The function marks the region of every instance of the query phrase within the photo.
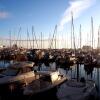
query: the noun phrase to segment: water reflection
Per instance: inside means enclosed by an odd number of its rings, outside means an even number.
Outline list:
[[[0,67],[8,67],[8,65],[12,62],[8,61],[0,61]]]
[[[97,88],[99,92],[100,95],[100,68],[93,67],[89,66],[79,65],[79,78],[84,77],[85,77],[86,80],[91,80],[91,79],[95,81],[97,86]],[[77,78],[77,65],[76,65],[72,67],[71,68],[68,72],[69,77],[72,78]]]
[[[79,67],[78,71],[79,69],[79,74],[78,72],[79,76],[78,74],[79,78],[84,77],[85,77],[85,79],[89,80],[90,79],[94,80],[96,83],[99,93],[100,95],[100,68],[93,67],[89,66],[85,66],[82,64],[83,65],[79,65],[78,69]],[[69,70],[68,68],[65,70],[65,74],[66,72],[67,74],[70,78],[77,78],[77,65],[73,65],[75,66],[71,66]],[[7,61],[0,61],[0,67],[6,67],[12,62]]]

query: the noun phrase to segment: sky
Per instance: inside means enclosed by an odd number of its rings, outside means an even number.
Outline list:
[[[18,32],[21,26],[20,34],[22,39],[26,39],[27,37],[27,30],[29,31],[30,37],[31,39],[32,37],[31,33],[32,27],[33,25],[34,27],[35,33],[37,38],[40,38],[41,34],[42,31],[43,35],[43,38],[52,38],[54,33],[55,25],[57,25],[57,31],[56,35],[57,39],[62,40],[64,41],[59,43],[60,48],[62,45],[62,48],[66,46],[69,47],[71,46],[70,42],[71,38],[71,12],[73,12],[74,26],[75,32],[74,30],[76,46],[78,47],[79,45],[79,27],[81,23],[82,29],[82,45],[89,45],[91,41],[90,37],[91,29],[91,16],[93,17],[94,33],[94,47],[98,46],[97,45],[97,39],[98,29],[100,22],[100,0],[0,0],[0,38],[9,38],[9,33],[11,32],[12,39],[13,38],[18,38]]]

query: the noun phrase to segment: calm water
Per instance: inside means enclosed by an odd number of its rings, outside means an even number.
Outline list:
[[[94,68],[96,67],[92,68],[92,67],[87,68],[83,66],[85,65],[80,65],[79,68],[79,77],[82,78],[80,77],[85,77],[85,79],[90,80],[94,80],[97,86],[99,92],[100,94],[100,68]],[[77,76],[77,67],[76,66],[74,67],[73,65],[72,70],[70,70],[68,71],[68,75],[72,78],[76,78]]]
[[[84,65],[80,65],[79,68],[79,78],[83,77],[87,80],[94,80],[96,84],[97,89],[99,96],[98,100],[100,100],[100,68],[95,68],[88,66],[90,67],[84,67]],[[66,74],[67,72],[67,76],[69,76],[71,78],[77,78],[77,66],[76,65],[74,66],[68,71],[64,70],[65,72]],[[62,99],[66,100],[66,96]],[[64,82],[63,84],[65,84]],[[66,89],[66,91],[67,91],[67,90]]]
[[[84,67],[84,65],[80,65],[79,68],[79,77],[85,77],[85,79],[90,79],[94,80],[97,86],[99,94],[100,96],[100,68],[91,68],[91,67],[87,69],[87,68]],[[67,75],[71,78],[76,78],[77,76],[77,66],[76,65],[70,68],[72,69],[69,70],[63,70],[66,74],[67,72]],[[0,61],[0,67],[6,67],[12,62],[7,61],[3,62],[5,61]]]
[[[8,61],[0,61],[0,67],[8,67],[8,65],[12,62]]]

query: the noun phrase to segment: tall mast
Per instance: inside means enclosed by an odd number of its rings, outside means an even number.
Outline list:
[[[68,37],[68,33],[67,35],[66,46],[67,50],[68,48],[68,42],[69,44]]]
[[[10,40],[9,38],[10,45],[10,49],[11,47],[11,31],[9,31],[9,36]]]
[[[44,45],[46,38],[44,38],[44,34],[42,32],[42,49],[44,49]]]
[[[41,33],[41,50],[42,48],[42,31]]]
[[[94,42],[93,44],[94,41],[94,37],[93,39],[94,36],[94,32],[93,25],[93,18],[91,16],[91,27],[92,39],[92,51],[93,49]]]
[[[72,43],[73,39],[73,12],[71,12],[71,50],[73,47],[73,41]]]
[[[72,47],[72,40],[73,40],[73,44],[74,52],[75,54],[75,48],[76,50],[75,44],[75,40],[74,29],[73,16],[73,12],[71,12],[72,17],[71,30],[71,35],[73,39],[71,40],[71,49]]]
[[[38,44],[37,39],[35,33],[34,27],[32,25],[33,29],[33,35],[35,40],[33,41],[36,41],[37,49],[39,47]]]
[[[73,17],[73,13],[71,11],[71,22],[72,20],[71,25],[71,50],[72,48],[72,29]]]
[[[55,50],[56,48],[56,40],[57,28],[57,24],[55,27]]]
[[[27,30],[27,50],[28,48],[28,28]]]
[[[51,39],[51,34],[49,32],[48,43],[48,49],[50,47]]]
[[[97,48],[100,49],[100,27],[99,25],[98,34],[98,43]]]
[[[50,50],[53,44],[53,40],[55,40],[56,36],[55,35],[57,31],[57,26],[56,24],[54,31],[52,39],[50,45]],[[55,50],[56,48],[56,40],[55,42]]]
[[[20,34],[19,45],[20,48],[21,46],[21,33]],[[21,32],[21,27],[20,26],[20,30]]]
[[[19,41],[19,39],[21,28],[20,26],[18,33],[17,40],[16,41],[16,45],[18,45],[17,41],[18,43]]]
[[[13,41],[14,46],[16,42],[15,34],[15,31],[13,31],[14,35],[12,36],[14,36]]]
[[[32,31],[33,43],[33,50],[34,48],[34,37],[33,33],[34,27],[32,25]]]
[[[82,42],[81,38],[82,40],[81,35],[81,23],[80,26],[80,50],[81,48],[81,40]]]
[[[29,49],[30,48],[32,48],[31,43],[31,42],[30,38],[29,33],[27,28],[27,41],[29,41],[30,45]]]

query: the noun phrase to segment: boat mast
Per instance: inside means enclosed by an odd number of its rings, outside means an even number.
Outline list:
[[[19,39],[21,28],[20,26],[18,33],[18,36],[16,42],[17,47],[18,45],[17,41],[18,43],[19,41]]]
[[[50,47],[51,39],[51,34],[49,32],[49,36],[47,41],[48,43],[48,49]]]
[[[19,47],[21,47],[21,32],[20,34],[20,38],[19,43]],[[21,29],[21,27],[19,28]],[[20,30],[20,31],[21,31],[22,30]]]
[[[42,32],[42,49],[44,49],[44,45],[46,38],[44,38],[44,34]]]
[[[71,33],[73,38],[73,49],[74,49],[74,54],[75,54],[76,47],[75,47],[75,35],[74,34],[73,12],[71,12],[71,16],[72,16],[72,23],[71,23]],[[72,46],[72,44],[71,45]],[[72,41],[72,40],[71,40]],[[72,43],[72,42],[71,43]]]
[[[34,27],[32,25],[32,31],[33,43],[33,50],[34,48],[34,37],[33,33]]]
[[[73,36],[72,35],[73,39],[73,43],[74,49],[73,47],[74,51],[75,58],[76,56],[76,52],[75,41],[74,28],[73,17],[73,13],[71,11],[72,17],[72,23],[71,28],[72,26],[71,30],[72,29],[71,31]],[[77,81],[79,81],[79,64],[77,64]]]
[[[27,50],[28,48],[28,28],[27,30]]]
[[[29,33],[27,28],[27,41],[29,41],[30,45],[29,49],[30,48],[32,48],[31,43],[31,42],[30,38]]]
[[[17,45],[16,40],[17,42],[16,38],[17,39],[15,31],[14,32],[14,44]]]
[[[93,18],[91,16],[91,28],[92,38],[92,50],[93,52],[93,47],[94,43],[93,42],[94,42],[94,38],[92,37],[94,37],[94,33],[93,24]]]
[[[55,28],[55,51],[56,49],[56,39],[57,29],[57,25]]]
[[[73,32],[72,34],[73,26],[73,12],[71,12],[71,50],[72,48],[72,36]]]
[[[35,33],[34,27],[32,25],[33,29],[33,35],[35,40],[33,41],[36,41],[37,49],[39,47],[38,44],[37,39]]]
[[[42,31],[41,33],[41,50],[42,48]]]
[[[80,26],[80,50],[81,48],[81,40],[82,42],[81,38],[82,40],[81,35],[81,23]]]
[[[71,23],[71,50],[72,48],[72,22]],[[73,16],[72,18],[73,14],[71,11],[71,21],[74,21],[73,20]]]
[[[55,37],[55,35],[57,31],[57,26],[56,24],[54,31],[52,39],[50,45],[50,50],[53,44],[53,40]],[[56,40],[55,42],[55,49],[56,47]]]
[[[10,49],[11,47],[11,31],[9,31],[9,35],[10,39],[9,38],[10,45]]]
[[[98,42],[97,49],[100,49],[100,27],[99,25],[98,34]]]

